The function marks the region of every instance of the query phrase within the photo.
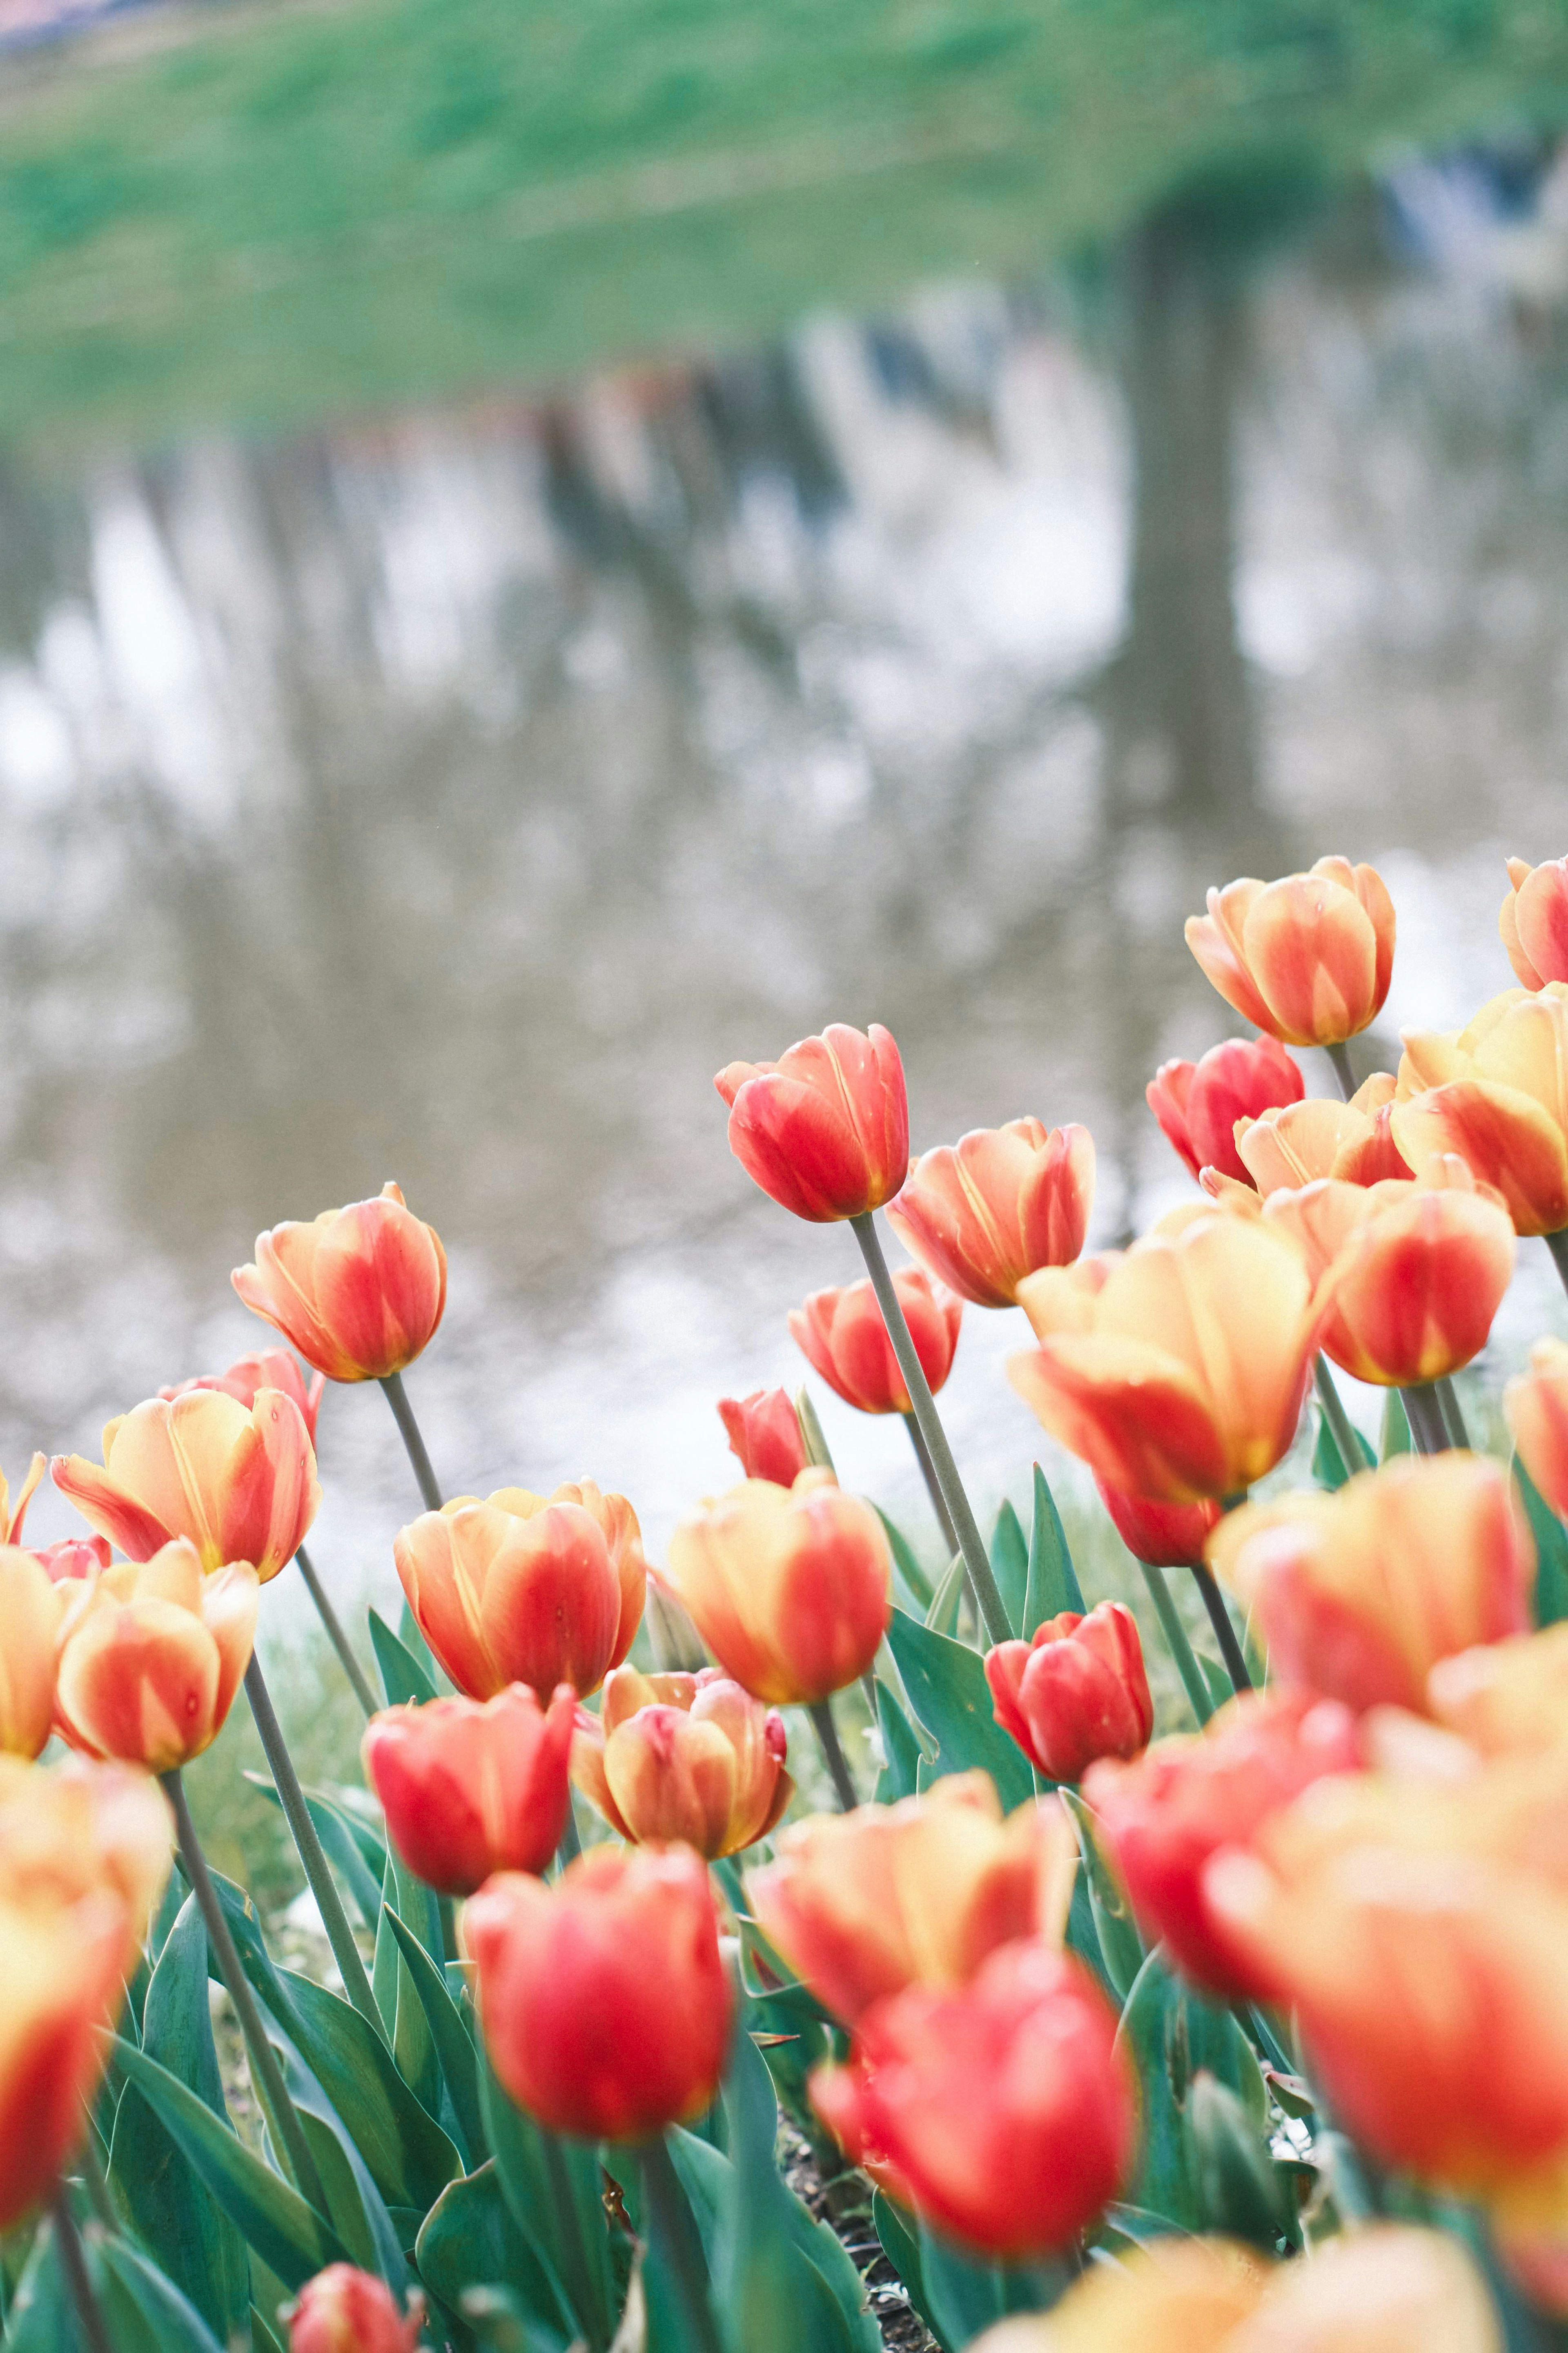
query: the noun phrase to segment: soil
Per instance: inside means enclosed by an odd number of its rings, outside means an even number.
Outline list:
[[[889,2353],[940,2353],[939,2344],[910,2305],[900,2280],[880,2247],[873,2221],[867,2179],[858,2172],[846,2170],[826,2182],[807,2140],[786,2121],[780,2131],[779,2154],[784,2180],[816,2219],[827,2221],[839,2237],[866,2284],[870,2307]]]

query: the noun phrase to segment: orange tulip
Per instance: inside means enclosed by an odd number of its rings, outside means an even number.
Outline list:
[[[1086,1615],[1068,1610],[1043,1622],[1030,1641],[1000,1642],[987,1653],[984,1665],[996,1720],[1024,1751],[1037,1769],[1055,1781],[1076,1782],[1098,1757],[1131,1758],[1146,1748],[1152,1730],[1153,1711],[1136,1620],[1122,1604],[1104,1601]]]
[[[910,1412],[910,1400],[869,1279],[863,1279],[847,1287],[818,1290],[787,1317],[790,1333],[816,1370],[846,1402],[866,1413]],[[962,1301],[931,1280],[921,1268],[899,1269],[892,1280],[931,1393],[943,1387],[953,1362],[963,1312]]]
[[[447,1261],[438,1235],[408,1210],[397,1185],[388,1182],[379,1197],[321,1213],[311,1223],[288,1221],[257,1237],[255,1262],[233,1271],[233,1285],[245,1304],[275,1326],[311,1366],[332,1379],[347,1382],[389,1377],[419,1356],[441,1322],[446,1301]]]
[[[748,1481],[683,1518],[672,1535],[666,1579],[721,1667],[755,1697],[775,1704],[815,1704],[853,1682],[870,1667],[889,1620],[891,1558],[881,1523],[870,1506],[842,1493],[826,1471],[804,1472],[790,1490],[759,1480]]]
[[[143,1563],[119,1563],[89,1581],[56,1589],[71,1597],[58,1636],[57,1725],[68,1742],[87,1754],[163,1772],[188,1763],[209,1746],[221,1729],[252,1655],[259,1588],[255,1569],[241,1561],[205,1576],[194,1546],[177,1539]]]
[[[710,1860],[740,1851],[769,1833],[794,1795],[794,1784],[784,1767],[787,1744],[784,1721],[717,1669],[646,1675],[629,1665],[617,1668],[605,1682],[601,1717],[579,1709],[572,1756],[573,1779],[621,1836],[637,1842],[686,1842]]]
[[[688,1848],[596,1848],[573,1862],[552,1886],[523,1874],[501,1873],[465,1906],[461,1931],[475,1970],[480,2021],[491,2063],[510,2096],[546,2128],[588,2139],[640,2140],[706,2109],[717,2092],[728,2040],[731,1994],[720,1955],[717,1920],[705,1862]]]
[[[570,1806],[569,1764],[577,1702],[570,1685],[560,1686],[546,1712],[530,1687],[515,1683],[484,1704],[460,1697],[388,1708],[372,1717],[361,1748],[366,1775],[384,1809],[389,1839],[405,1867],[445,1895],[469,1895],[496,1871],[543,1872],[560,1844]]]
[[[626,1500],[584,1481],[560,1486],[549,1499],[515,1487],[495,1491],[485,1502],[462,1496],[404,1526],[394,1540],[395,1561],[408,1603],[426,1640],[451,1680],[468,1697],[486,1701],[515,1681],[530,1684],[543,1704],[563,1681],[585,1696],[626,1656],[642,1617],[647,1573],[637,1515]]]
[[[1347,1103],[1322,1097],[1292,1103],[1237,1125],[1236,1152],[1250,1179],[1265,1197],[1282,1187],[1299,1187],[1320,1178],[1334,1178],[1365,1187],[1385,1178],[1409,1178],[1413,1173],[1394,1144],[1391,1127],[1395,1081],[1382,1071],[1371,1077]]]
[[[921,2216],[965,2246],[1003,2261],[1025,2261],[1063,2246],[1115,2196],[1133,2158],[1137,2136],[1135,2088],[1131,2063],[1116,2038],[1117,2017],[1089,1970],[1076,1957],[1029,1939],[998,1948],[968,1984],[952,1989],[915,1985],[875,2005],[859,2019],[848,2063],[817,2070],[809,2081],[814,2105],[853,2160],[891,2165]]]
[[[913,1984],[940,1989],[966,1984],[995,1947],[1021,1937],[1062,1941],[1078,1865],[1077,1841],[1058,1800],[1029,1801],[1004,1819],[994,1785],[984,1771],[939,1778],[924,1794],[889,1806],[866,1805],[846,1815],[816,1817],[790,1827],[778,1839],[774,1862],[747,1875],[753,1913],[773,1944],[828,2009],[852,2026],[872,2004]]]
[[[756,1390],[742,1399],[723,1398],[717,1405],[731,1445],[746,1478],[763,1478],[788,1487],[809,1461],[796,1409],[786,1391],[781,1388],[767,1391]]]
[[[1568,1620],[1540,1630],[1478,1646],[1436,1662],[1427,1679],[1429,1711],[1473,1748],[1488,1756],[1548,1752],[1568,1744]]]
[[[8,2229],[50,2190],[85,2128],[85,2108],[101,2078],[110,2046],[101,2032],[120,1982],[126,1925],[123,1906],[107,1889],[98,1886],[71,1904],[24,1905],[0,1899],[0,2229]]]
[[[1112,1487],[1159,1501],[1187,1504],[1243,1490],[1274,1466],[1293,1440],[1309,1376],[1311,1345],[1310,1285],[1299,1252],[1257,1220],[1205,1209],[1173,1235],[1153,1235],[1102,1265],[1097,1291],[1089,1266],[1037,1273],[1020,1286],[1020,1299],[1042,1345],[1008,1362],[1009,1378],[1047,1430]]]
[[[1197,1062],[1177,1060],[1164,1062],[1146,1089],[1146,1099],[1166,1137],[1195,1178],[1209,1166],[1236,1180],[1252,1182],[1248,1167],[1237,1153],[1236,1131],[1239,1123],[1255,1121],[1274,1106],[1297,1104],[1306,1088],[1299,1065],[1273,1038],[1252,1040],[1229,1039],[1209,1050]]]
[[[1516,988],[1491,999],[1458,1037],[1407,1030],[1393,1114],[1394,1141],[1411,1166],[1418,1168],[1432,1154],[1453,1153],[1502,1196],[1521,1236],[1554,1233],[1568,1224],[1568,985],[1552,981],[1536,993]]]
[[[1568,1516],[1568,1344],[1544,1337],[1531,1348],[1529,1372],[1509,1382],[1504,1393],[1504,1411],[1520,1459],[1534,1485],[1559,1517]]]
[[[1079,1256],[1092,1207],[1095,1180],[1095,1149],[1089,1130],[1076,1124],[1050,1130],[1031,1116],[963,1135],[955,1147],[941,1146],[911,1161],[902,1189],[889,1206],[889,1222],[914,1257],[934,1276],[963,1298],[990,1308],[1011,1305],[1023,1277],[1043,1267],[1064,1265]]]
[[[1526,1629],[1534,1572],[1533,1546],[1501,1466],[1458,1451],[1423,1459],[1405,1455],[1352,1479],[1339,1492],[1292,1495],[1231,1514],[1211,1538],[1208,1556],[1218,1575],[1255,1614],[1269,1649],[1271,1672],[1280,1683],[1336,1697],[1357,1710],[1387,1702],[1419,1713],[1426,1708],[1427,1675],[1437,1660]]]
[[[48,1740],[52,1725],[56,1673],[55,1643],[66,1598],[34,1555],[11,1545],[0,1546],[0,1753],[30,1759],[37,1757]]]
[[[1510,857],[1507,861],[1510,888],[1500,909],[1500,934],[1515,973],[1523,987],[1535,992],[1550,982],[1568,982],[1568,859],[1558,859],[1531,868],[1528,860]]]
[[[293,1556],[312,1524],[321,1499],[313,1451],[300,1409],[279,1391],[262,1389],[248,1412],[232,1397],[209,1389],[143,1403],[105,1426],[101,1467],[79,1455],[53,1460],[54,1482],[90,1523],[134,1560],[144,1561],[177,1537],[194,1544],[207,1572],[235,1561],[250,1561],[263,1584],[277,1575]]]
[[[173,1826],[169,1804],[155,1782],[142,1770],[69,1755],[48,1767],[36,1767],[15,1757],[0,1757],[0,1904],[70,1906],[95,1892],[108,1891],[121,1907],[124,1926],[120,1975],[132,1975],[171,1870]]]
[[[299,1408],[313,1448],[321,1398],[325,1386],[325,1375],[318,1371],[308,1384],[294,1356],[288,1349],[266,1348],[240,1357],[222,1374],[195,1377],[179,1384],[161,1388],[157,1395],[167,1401],[196,1390],[213,1389],[227,1394],[249,1410],[260,1390],[268,1388],[287,1396]]]
[[[1262,1030],[1288,1044],[1321,1046],[1342,1042],[1367,1028],[1383,1008],[1391,980],[1395,934],[1394,912],[1385,886],[1374,868],[1325,856],[1310,871],[1267,884],[1249,878],[1207,892],[1207,915],[1187,919],[1186,943],[1211,983],[1233,1008]]]
[[[1136,1558],[1152,1567],[1195,1567],[1203,1564],[1207,1538],[1222,1516],[1222,1506],[1213,1500],[1187,1505],[1153,1502],[1110,1487],[1102,1480],[1097,1482],[1100,1497],[1122,1541]]]
[[[416,2292],[410,2299],[406,2316],[382,2280],[344,2262],[329,2266],[307,2283],[295,2305],[287,2311],[290,2330],[289,2353],[416,2353],[421,2340],[425,2300]]]
[[[904,1075],[896,1043],[886,1029],[873,1023],[867,1034],[837,1023],[788,1049],[777,1063],[732,1062],[717,1075],[714,1085],[730,1110],[729,1139],[731,1151],[755,1182],[779,1204],[810,1221],[826,1222],[851,1218],[879,1207],[900,1190],[908,1167],[908,1114]]]

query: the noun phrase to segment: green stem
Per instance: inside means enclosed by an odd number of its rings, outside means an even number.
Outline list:
[[[796,1393],[794,1403],[809,1465],[835,1471],[835,1465],[813,1401],[804,1385]]]
[[[698,2230],[663,2136],[642,2146],[639,2152],[647,2232],[650,2244],[664,2259],[680,2316],[679,2337],[684,2353],[721,2353],[721,2340],[712,2312],[706,2263]]]
[[[1434,1384],[1422,1384],[1405,1388],[1401,1391],[1415,1447],[1424,1455],[1433,1455],[1447,1451],[1450,1443],[1440,1401]]]
[[[59,2184],[53,2193],[50,2208],[61,2270],[65,2275],[86,2353],[114,2353],[113,2343],[91,2284],[84,2251],[64,2186]]]
[[[1141,1569],[1182,1681],[1200,1725],[1206,1724],[1215,1711],[1208,1685],[1194,1652],[1161,1568],[1141,1561]]]
[[[574,1804],[569,1789],[567,1812],[557,1851],[557,1857],[560,1867],[563,1869],[582,1853],[581,1838],[575,1816]]]
[[[277,1790],[349,2000],[384,2041],[384,2029],[363,1962],[277,1718],[258,1655],[253,1652],[245,1678],[246,1692]]]
[[[1349,1478],[1363,1468],[1363,1459],[1354,1430],[1324,1356],[1320,1353],[1315,1358],[1314,1377],[1324,1421],[1330,1430]]]
[[[1193,1572],[1220,1647],[1224,1662],[1235,1691],[1238,1694],[1250,1691],[1253,1686],[1241,1647],[1223,1596],[1211,1572],[1205,1567],[1194,1564]]]
[[[839,1739],[829,1699],[810,1704],[808,1710],[842,1812],[855,1811],[860,1801]]]
[[[380,1704],[353,1652],[347,1635],[302,1544],[294,1556],[324,1629],[367,1717],[375,1714]]]
[[[1324,1050],[1332,1066],[1342,1098],[1348,1103],[1356,1092],[1356,1083],[1347,1045],[1343,1042],[1327,1044]]]
[[[98,2148],[95,2129],[89,2122],[80,2153],[80,2170],[96,2218],[109,2232],[117,2233],[121,2226],[111,2199],[101,2158]]]
[[[606,2324],[580,2214],[559,2138],[551,2131],[540,2129],[539,2139],[556,2227],[556,2252],[569,2295],[587,2344],[599,2353],[610,2343],[611,2330]]]
[[[426,1509],[438,1512],[444,1500],[399,1372],[382,1377],[380,1384],[392,1409]]]
[[[911,1404],[913,1416],[924,1441],[963,1557],[970,1585],[987,1632],[993,1643],[1014,1638],[973,1514],[961,1480],[890,1275],[871,1212],[865,1212],[848,1220],[856,1233]]]
[[[921,1433],[919,1422],[911,1411],[901,1415],[924,1480],[929,1497],[937,1518],[950,1562],[960,1549],[957,1534],[944,1497],[929,1449]]]
[[[1451,1377],[1446,1376],[1439,1378],[1432,1385],[1438,1402],[1449,1444],[1452,1448],[1468,1450],[1470,1442],[1460,1403]]]

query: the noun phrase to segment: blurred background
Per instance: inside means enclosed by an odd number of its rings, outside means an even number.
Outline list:
[[[657,1556],[679,1510],[733,1475],[713,1400],[802,1373],[783,1317],[809,1289],[860,1272],[852,1237],[788,1219],[731,1163],[711,1073],[837,1019],[888,1022],[905,1052],[918,1148],[1023,1113],[1089,1124],[1101,1155],[1095,1238],[1114,1240],[1187,1189],[1142,1101],[1154,1065],[1238,1029],[1182,945],[1205,885],[1342,852],[1382,867],[1400,911],[1394,995],[1357,1067],[1391,1063],[1402,1023],[1453,1027],[1511,978],[1496,934],[1505,858],[1568,850],[1568,16],[1521,0],[227,0],[134,6],[0,0],[0,1456],[14,1482],[33,1446],[96,1451],[104,1418],[264,1338],[227,1288],[258,1229],[400,1182],[451,1252],[447,1323],[407,1384],[449,1491],[590,1475],[633,1496]],[[416,1498],[374,1388],[327,1398],[316,1561],[344,1599],[394,1592],[389,1538]],[[943,1407],[978,1504],[1024,1495],[1039,1434],[1001,1373],[1024,1322],[971,1308]],[[932,1535],[902,1430],[821,1400],[841,1470]],[[1531,1332],[1568,1325],[1542,1245],[1531,1244],[1473,1403]],[[273,1637],[301,1600],[290,1577],[268,1599]],[[39,1541],[70,1524],[48,1493],[31,1523]]]

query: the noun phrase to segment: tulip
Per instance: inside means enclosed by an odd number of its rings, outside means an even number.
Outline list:
[[[1396,1457],[1377,1471],[1359,1473],[1336,1493],[1292,1495],[1231,1514],[1210,1542],[1209,1557],[1217,1574],[1254,1613],[1269,1650],[1272,1673],[1282,1685],[1340,1699],[1357,1711],[1384,1703],[1423,1712],[1428,1675],[1437,1660],[1527,1629],[1534,1571],[1534,1546],[1501,1466],[1455,1450],[1427,1458]]]
[[[730,1993],[720,1954],[716,1915],[704,1862],[688,1848],[611,1850],[600,1845],[573,1862],[552,1887],[524,1874],[500,1873],[468,1902],[462,1933],[475,1968],[481,2026],[491,2063],[509,2094],[547,2129],[591,2139],[639,2140],[704,2111],[716,2094],[729,2037]]]
[[[629,1665],[618,1668],[606,1679],[600,1718],[580,1709],[572,1753],[572,1777],[621,1837],[641,1843],[685,1841],[710,1861],[750,1846],[773,1828],[794,1795],[794,1783],[784,1768],[787,1745],[784,1722],[717,1669],[645,1675]]]
[[[777,1841],[775,1861],[747,1876],[752,1906],[769,1939],[827,2008],[851,2026],[874,2004],[913,1985],[946,1989],[969,1982],[994,1948],[1021,1937],[1062,1942],[1078,1865],[1077,1841],[1058,1800],[1027,1801],[1005,1819],[994,1786],[986,1773],[977,1770],[939,1778],[922,1796],[793,1824]]]
[[[866,1033],[835,1023],[822,1033],[792,1045],[777,1062],[731,1062],[713,1082],[730,1112],[729,1140],[731,1151],[758,1186],[784,1208],[812,1222],[847,1219],[878,1208],[900,1190],[908,1166],[908,1110],[903,1070],[896,1043],[888,1029],[873,1023]]]
[[[543,1704],[563,1681],[586,1696],[627,1653],[641,1620],[647,1575],[636,1514],[626,1500],[584,1481],[562,1486],[548,1499],[515,1487],[495,1491],[486,1502],[458,1497],[401,1529],[394,1541],[394,1558],[411,1609],[426,1640],[453,1683],[469,1698],[487,1701],[514,1681],[530,1684]]]
[[[1568,1515],[1568,1344],[1544,1337],[1531,1348],[1529,1372],[1509,1382],[1504,1393],[1504,1413],[1521,1460],[1532,1483],[1560,1518]]]
[[[1238,1122],[1254,1120],[1273,1107],[1299,1103],[1306,1089],[1301,1071],[1292,1058],[1271,1036],[1253,1041],[1231,1039],[1212,1048],[1196,1062],[1176,1060],[1164,1062],[1146,1089],[1146,1099],[1162,1130],[1195,1179],[1205,1166],[1240,1181],[1252,1182],[1247,1166],[1237,1153],[1236,1132]]]
[[[54,1481],[89,1521],[135,1561],[146,1561],[174,1538],[194,1543],[207,1572],[236,1561],[248,1561],[265,1584],[288,1564],[309,1531],[321,1500],[311,1444],[299,1409],[279,1391],[262,1389],[248,1412],[232,1396],[202,1389],[171,1400],[153,1399],[111,1420],[104,1429],[102,1466],[78,1456],[54,1459]]]
[[[856,2163],[867,2158],[891,2165],[921,2216],[970,2249],[1003,2261],[1026,2261],[1067,2245],[1117,2192],[1135,2154],[1135,2079],[1116,2037],[1117,2017],[1092,1975],[1077,1957],[1035,1939],[1012,1943],[993,1953],[968,1984],[952,1989],[914,1985],[870,2008],[858,2021],[848,2064],[816,2070],[809,2083],[814,2106]]]
[[[34,1454],[20,1493],[14,1506],[10,1501],[8,1483],[0,1472],[0,1542],[12,1547],[20,1545],[26,1510],[47,1467],[47,1457],[40,1451]]]
[[[195,1390],[214,1389],[227,1394],[249,1410],[259,1390],[268,1388],[288,1397],[299,1408],[313,1448],[321,1398],[325,1386],[325,1375],[318,1371],[308,1384],[294,1356],[286,1349],[266,1348],[240,1357],[222,1374],[201,1376],[159,1390],[158,1396],[166,1401]]]
[[[1561,1073],[1568,1067],[1568,985],[1551,981],[1537,993],[1512,989],[1490,1000],[1458,1037],[1406,1031],[1393,1116],[1394,1137],[1405,1160],[1417,1168],[1432,1154],[1453,1153],[1501,1195],[1521,1235],[1553,1234],[1568,1224],[1568,1103]]]
[[[846,1287],[817,1290],[788,1315],[789,1331],[814,1367],[844,1401],[867,1414],[910,1413],[912,1406],[870,1280],[864,1278]],[[944,1384],[952,1365],[963,1312],[962,1302],[918,1268],[900,1269],[892,1278],[928,1384],[934,1395]]]
[[[1310,1282],[1299,1253],[1258,1221],[1205,1208],[1182,1231],[1148,1238],[1105,1265],[1097,1279],[1088,1267],[1037,1272],[1020,1286],[1020,1301],[1042,1345],[1008,1362],[1009,1378],[1047,1430],[1110,1486],[1163,1503],[1191,1504],[1244,1490],[1276,1464],[1293,1440],[1309,1377],[1312,1333]]]
[[[30,1759],[37,1757],[48,1740],[52,1725],[56,1675],[55,1643],[66,1598],[34,1555],[12,1545],[0,1546],[0,1753]]]
[[[1568,1620],[1538,1631],[1480,1645],[1437,1661],[1427,1677],[1427,1702],[1431,1714],[1475,1749],[1488,1756],[1545,1753],[1568,1744]]]
[[[1515,973],[1523,988],[1533,992],[1552,982],[1568,982],[1568,860],[1559,859],[1531,868],[1528,860],[1510,857],[1507,861],[1510,888],[1500,909],[1499,931]]]
[[[667,1581],[723,1670],[754,1696],[774,1704],[815,1704],[855,1681],[870,1667],[889,1620],[891,1559],[885,1533],[872,1507],[840,1492],[827,1472],[804,1472],[791,1490],[752,1479],[684,1517],[671,1536]]]
[[[69,1906],[94,1894],[109,1893],[121,1907],[123,1927],[119,1975],[128,1977],[134,1971],[152,1918],[167,1883],[173,1857],[170,1806],[156,1784],[143,1771],[69,1755],[49,1767],[35,1767],[14,1757],[0,1757],[0,1905]]]
[[[1212,1501],[1190,1504],[1175,1504],[1154,1502],[1112,1488],[1101,1481],[1096,1482],[1102,1501],[1122,1541],[1137,1560],[1153,1567],[1198,1567],[1204,1563],[1206,1540],[1223,1515],[1221,1504]]]
[[[254,1567],[240,1561],[205,1577],[194,1546],[177,1539],[143,1563],[120,1563],[79,1588],[63,1588],[73,1595],[58,1633],[57,1725],[69,1744],[90,1756],[134,1764],[161,1775],[200,1756],[221,1730],[251,1656],[260,1587]]]
[[[1373,868],[1325,856],[1308,872],[1267,884],[1249,878],[1207,892],[1207,915],[1187,919],[1186,943],[1211,983],[1234,1008],[1260,1029],[1287,1044],[1327,1046],[1342,1043],[1369,1026],[1384,1006],[1392,975],[1395,929],[1394,911],[1384,882]]]
[[[333,2263],[309,2281],[287,2316],[290,2323],[289,2353],[416,2353],[423,2322],[424,2300],[416,2292],[410,2299],[406,2317],[384,2281],[347,2263]]]
[[[570,1804],[569,1766],[576,1704],[571,1686],[561,1685],[546,1711],[528,1686],[516,1683],[483,1704],[459,1696],[385,1708],[371,1719],[361,1748],[366,1774],[384,1809],[389,1839],[405,1866],[442,1894],[468,1895],[497,1870],[542,1873],[560,1844]]]
[[[742,1399],[721,1398],[718,1407],[730,1443],[746,1478],[762,1478],[787,1487],[810,1464],[795,1406],[784,1388],[753,1391]]]
[[[1068,1610],[1041,1623],[1031,1641],[1001,1642],[988,1652],[984,1664],[996,1719],[1039,1771],[1054,1781],[1078,1782],[1090,1764],[1100,1757],[1132,1758],[1147,1746],[1152,1729],[1153,1712],[1136,1621],[1123,1604],[1106,1601],[1085,1615]]]
[[[1225,2240],[1172,2236],[1156,2237],[1114,2263],[1092,2265],[1053,2307],[1048,2316],[1016,2316],[972,2339],[970,2353],[1241,2353],[1247,2340],[1234,2334],[1257,2309],[1276,2266],[1253,2249]]]
[[[1237,1125],[1234,1147],[1250,1180],[1265,1197],[1282,1187],[1300,1187],[1320,1178],[1334,1178],[1364,1187],[1385,1178],[1409,1178],[1413,1174],[1392,1139],[1392,1120],[1395,1082],[1388,1073],[1374,1073],[1346,1103],[1323,1097],[1296,1102]]]
[[[85,2129],[85,2107],[101,2079],[110,2046],[103,2033],[121,1979],[126,1936],[125,1906],[107,1887],[96,1886],[72,1902],[0,1899],[0,2230],[8,2230],[50,2190]]]
[[[936,1278],[975,1304],[999,1308],[1013,1304],[1020,1280],[1043,1267],[1065,1265],[1079,1256],[1095,1193],[1095,1151],[1089,1131],[1075,1123],[1051,1131],[1032,1116],[965,1134],[955,1147],[938,1147],[911,1161],[902,1189],[889,1206],[889,1222],[914,1257]]]
[[[388,1182],[379,1197],[321,1213],[311,1223],[288,1221],[257,1236],[255,1261],[233,1271],[233,1286],[246,1305],[274,1325],[314,1369],[337,1381],[387,1379],[419,1356],[441,1322],[446,1301],[447,1261],[439,1237],[408,1210],[397,1185]]]
[[[89,1537],[63,1538],[46,1547],[32,1549],[29,1556],[43,1567],[52,1584],[88,1578],[111,1564],[111,1546],[107,1539],[97,1535]]]
[[[1163,1942],[1186,1975],[1228,2000],[1247,1997],[1251,1981],[1207,1905],[1204,1868],[1220,1848],[1247,1846],[1272,1814],[1324,1775],[1355,1771],[1360,1762],[1354,1721],[1337,1703],[1269,1694],[1242,1697],[1221,1709],[1200,1736],[1162,1739],[1132,1765],[1101,1761],[1086,1777],[1084,1794],[1148,1943]]]

